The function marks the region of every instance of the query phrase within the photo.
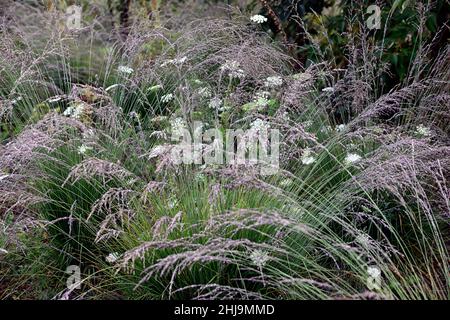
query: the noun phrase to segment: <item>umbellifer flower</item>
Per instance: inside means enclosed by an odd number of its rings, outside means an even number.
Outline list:
[[[171,121],[171,130],[173,135],[178,136],[180,137],[184,135],[184,130],[186,129],[186,125],[183,119],[178,117],[172,120]]]
[[[259,97],[255,99],[254,102],[255,103],[257,107],[261,107],[261,108],[265,107],[269,104],[269,100],[267,98],[261,97]]]
[[[161,97],[161,101],[164,103],[167,103],[171,101],[172,99],[173,101],[173,94],[171,93],[164,95]]]
[[[250,258],[254,264],[260,268],[264,267],[268,260],[269,260],[269,256],[267,253],[267,252],[260,250],[255,250],[251,253]]]
[[[283,79],[279,76],[270,76],[272,77],[267,77],[264,83],[265,86],[271,88],[275,88],[281,86],[283,83]]]
[[[266,121],[259,119],[257,119],[251,123],[251,130],[258,131],[265,131],[269,129],[270,128],[270,124]]]
[[[198,182],[202,182],[206,181],[206,176],[202,173],[197,173],[195,177],[195,180]]]
[[[113,263],[117,261],[119,257],[119,254],[116,252],[112,253],[111,253],[104,259],[109,263]]]
[[[215,110],[216,109],[220,109],[220,108],[222,105],[222,101],[221,99],[217,97],[213,97],[209,102],[208,107]]]
[[[243,70],[241,69],[240,68],[239,62],[232,60],[234,61],[226,61],[220,68],[221,71],[224,72],[228,72],[229,77],[233,78],[237,78],[241,79],[245,77],[245,74]]]
[[[348,165],[352,163],[358,162],[361,158],[361,156],[357,154],[353,153],[349,153],[345,158],[344,162]]]
[[[367,268],[367,272],[370,276],[374,278],[378,278],[381,274],[381,272],[379,268],[377,267],[373,267],[371,266]]]
[[[131,67],[120,65],[122,66],[119,66],[117,70],[118,70],[119,73],[128,74],[130,74],[134,72],[134,71]]]
[[[71,117],[79,120],[85,109],[85,107],[83,103],[76,103],[76,106],[69,106],[63,113],[64,117],[65,116]]]
[[[250,20],[255,23],[260,24],[261,24],[268,21],[268,20],[265,16],[257,14],[258,15],[254,15],[250,17]]]
[[[430,128],[427,127],[422,124],[419,124],[416,128],[416,133],[421,136],[430,136],[431,134],[431,132]]]
[[[84,155],[87,151],[92,150],[92,147],[89,147],[83,144],[84,145],[81,145],[78,149],[78,154]]]
[[[315,158],[313,155],[312,151],[308,148],[306,148],[303,153],[301,158],[302,164],[307,165],[314,163],[316,159]]]

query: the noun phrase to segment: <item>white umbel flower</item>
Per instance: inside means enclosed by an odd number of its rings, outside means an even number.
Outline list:
[[[85,109],[85,105],[83,103],[79,103],[75,106],[69,106],[63,113],[64,116],[71,117],[76,119],[80,119],[80,118],[83,113]]]
[[[312,151],[308,148],[306,148],[303,152],[301,159],[302,163],[302,164],[307,165],[314,163],[316,159],[315,158],[313,155]]]
[[[92,150],[92,147],[89,147],[83,144],[84,145],[81,145],[78,149],[78,154],[82,155],[86,154],[87,151]]]
[[[416,132],[418,135],[427,137],[431,135],[431,131],[429,127],[424,126],[423,124],[419,124],[416,128]]]
[[[255,103],[257,107],[263,108],[267,106],[269,104],[269,100],[263,97],[260,97],[256,99],[255,98],[254,103]]]
[[[270,76],[272,77],[267,77],[264,83],[265,86],[269,88],[276,88],[282,85],[283,83],[283,79],[279,76]]]
[[[110,253],[105,259],[108,263],[112,263],[116,262],[119,258],[119,254],[116,252],[112,253]]]
[[[270,124],[266,121],[259,119],[257,119],[251,123],[251,130],[258,131],[265,131],[269,129],[270,128]]]
[[[250,255],[250,259],[251,259],[253,264],[254,264],[260,268],[263,268],[269,259],[270,259],[268,253],[264,251],[260,250],[254,250]]]
[[[269,104],[270,92],[266,91],[260,91],[255,94],[255,95],[253,102],[256,106],[256,107],[263,108],[267,106]]]
[[[314,123],[310,120],[306,120],[308,121],[303,122],[303,127],[307,129],[311,128],[311,127],[313,124]]]
[[[244,73],[243,69],[240,68],[240,66],[239,62],[232,60],[234,61],[226,61],[220,68],[221,71],[223,72],[227,72],[230,78],[237,78],[241,79],[245,77],[245,73]]]
[[[218,111],[221,107],[223,102],[222,99],[221,99],[217,97],[214,97],[209,101],[208,106],[209,108],[215,110],[217,109]]]
[[[172,101],[174,97],[172,93],[168,93],[170,94],[163,95],[161,98],[161,100],[163,103],[167,103],[171,101],[171,99]]]
[[[335,129],[337,132],[341,132],[345,130],[346,129],[346,125],[344,124],[340,124],[338,125],[337,125]]]
[[[260,24],[267,22],[268,20],[265,16],[257,14],[258,15],[254,15],[250,17],[250,20],[255,23]]]
[[[85,107],[83,104],[79,104],[75,109],[72,115],[73,118],[80,119],[80,118],[84,111]]]
[[[361,234],[357,236],[355,240],[356,240],[356,242],[367,248],[370,243],[370,239],[368,235],[366,234]]]
[[[270,92],[266,91],[258,91],[255,95],[255,100],[259,98],[269,99],[270,97]]]
[[[348,165],[359,161],[361,158],[361,156],[355,153],[349,153],[345,158],[344,162]]]
[[[131,74],[135,71],[130,67],[121,65],[121,66],[117,67],[119,68],[117,69],[119,73],[126,74]]]
[[[179,137],[183,136],[186,129],[186,125],[183,119],[179,117],[172,120],[171,121],[171,129],[172,135]]]
[[[210,88],[206,87],[201,87],[203,88],[198,89],[198,93],[201,97],[206,98],[210,98],[212,95]]]
[[[73,107],[68,106],[70,107],[66,108],[64,112],[63,113],[64,116],[70,117],[74,111],[75,108]]]
[[[286,121],[290,121],[289,113],[286,111],[285,111],[281,114],[281,118],[285,120]]]
[[[381,273],[380,269],[377,267],[375,267],[371,266],[367,268],[367,271],[368,275],[374,278],[376,278],[380,277]]]
[[[195,176],[195,181],[200,182],[205,182],[207,180],[206,176],[202,173],[197,173]]]
[[[184,57],[174,59],[173,62],[174,64],[179,65],[180,65],[187,61],[187,57],[186,56],[182,56]]]

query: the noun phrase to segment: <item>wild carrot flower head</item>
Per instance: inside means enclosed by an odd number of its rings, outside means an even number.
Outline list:
[[[82,155],[86,154],[87,151],[92,150],[92,147],[89,147],[83,144],[84,145],[81,145],[78,149],[78,154]]]
[[[257,119],[251,123],[251,130],[258,131],[262,131],[267,130],[270,128],[270,124],[268,122],[261,119]]]
[[[283,79],[279,76],[270,76],[272,77],[267,77],[264,83],[265,86],[269,88],[275,88],[280,87],[283,83]]]
[[[243,69],[240,68],[240,65],[238,61],[233,60],[231,61],[226,61],[220,68],[221,71],[226,73],[228,74],[230,78],[236,78],[241,79],[245,77],[245,73]]]
[[[63,113],[64,116],[71,117],[76,119],[80,119],[86,107],[85,107],[84,103],[74,103],[66,109]]]
[[[207,87],[203,87],[199,89],[197,90],[199,91],[197,91],[199,95],[203,98],[207,98],[211,97],[212,94],[210,89]]]
[[[195,176],[195,180],[198,182],[202,182],[206,181],[206,177],[205,174],[204,174],[200,172],[201,173],[197,173]]]
[[[214,98],[210,99],[208,106],[210,109],[217,110],[215,109],[219,110],[221,107],[223,102],[221,101],[223,100],[218,97],[212,97]]]
[[[255,250],[251,253],[250,258],[251,259],[253,264],[260,268],[264,267],[269,259],[269,257],[268,253],[262,250]]]
[[[161,97],[161,101],[164,103],[167,103],[171,101],[171,99],[172,101],[174,97],[172,93],[167,93],[169,94],[166,94]]]
[[[371,266],[367,268],[367,272],[371,277],[378,278],[381,274],[380,268]]]
[[[349,153],[345,158],[344,163],[347,165],[357,162],[361,159],[361,156],[355,153]]]
[[[171,122],[171,130],[173,135],[179,136],[183,136],[184,132],[184,131],[186,128],[186,124],[184,120],[181,118],[180,117],[173,119]]]
[[[119,258],[119,254],[116,252],[112,253],[110,253],[105,259],[108,263],[112,263],[116,262]]]
[[[301,159],[302,163],[302,164],[307,165],[314,163],[316,159],[315,158],[312,152],[309,148],[306,148],[303,152]]]
[[[416,128],[416,133],[421,136],[427,137],[431,135],[431,131],[429,127],[424,126],[423,124],[419,124]]]
[[[131,67],[120,65],[117,70],[118,70],[119,73],[124,74],[132,74],[134,71]]]
[[[255,23],[260,24],[261,24],[268,21],[268,20],[265,16],[257,14],[258,15],[254,15],[250,17],[250,20]]]

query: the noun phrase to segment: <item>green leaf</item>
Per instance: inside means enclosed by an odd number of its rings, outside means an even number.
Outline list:
[[[390,15],[392,15],[396,10],[400,5],[401,7],[401,12],[402,14],[405,8],[406,8],[410,1],[411,0],[395,0],[395,1],[392,6],[390,11]]]

